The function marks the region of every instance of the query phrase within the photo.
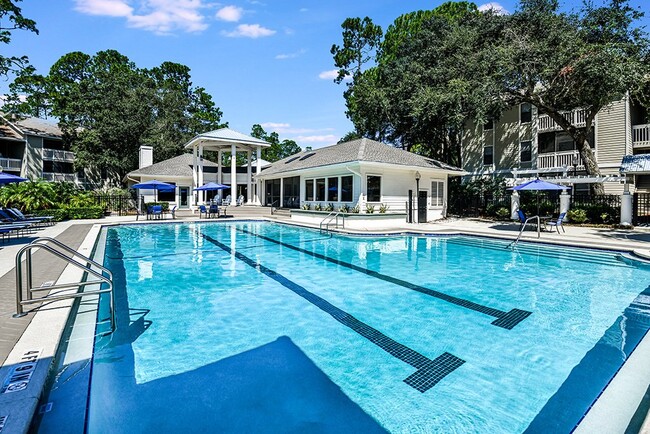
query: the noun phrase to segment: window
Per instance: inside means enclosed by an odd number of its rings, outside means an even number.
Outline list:
[[[494,126],[494,121],[491,119],[490,119],[483,125],[483,129],[484,131],[493,130]]]
[[[520,162],[530,162],[532,159],[532,143],[529,139],[528,141],[522,141],[520,144]]]
[[[353,199],[353,176],[342,176],[341,179],[341,202],[351,202]]]
[[[522,103],[520,106],[520,123],[530,123],[532,119],[532,108],[531,104],[527,103]]]
[[[491,146],[485,146],[483,150],[483,164],[486,165],[491,165],[494,163],[493,152],[493,147]]]
[[[314,181],[313,179],[309,179],[305,181],[306,199],[304,200],[309,201],[313,201],[314,199]]]
[[[438,207],[442,207],[444,198],[444,181],[440,180],[433,180],[431,183],[431,206]]]
[[[550,132],[548,133],[542,133],[538,135],[538,151],[540,154],[547,153],[551,153],[555,152],[555,132]]]
[[[315,200],[318,201],[325,201],[325,179],[323,178],[319,178],[321,179],[316,179],[316,195]]]
[[[174,202],[176,199],[176,190],[175,188],[171,190],[160,190],[158,191],[158,195],[157,197],[159,202]],[[168,183],[174,185],[176,184],[172,182],[171,182]]]
[[[381,202],[381,177],[374,175],[367,175],[367,202]]]
[[[328,178],[328,183],[327,181],[328,189],[328,201],[337,202],[339,199],[339,191],[338,193],[339,185],[339,179],[338,177],[334,177],[332,178]]]
[[[557,135],[557,150],[558,152],[569,151],[576,149],[575,148],[573,139],[568,134],[564,133],[561,133]]]

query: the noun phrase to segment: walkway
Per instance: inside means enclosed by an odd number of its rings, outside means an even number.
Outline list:
[[[16,252],[23,244],[14,243],[3,248],[2,261],[4,272],[10,263],[12,268],[0,278],[0,366],[4,361],[31,321],[34,315],[33,313],[21,318],[13,318],[12,316],[15,312],[15,276],[13,258]],[[56,281],[67,265],[64,261],[55,258],[51,255],[43,251],[36,251],[33,255],[34,268],[33,273],[33,280],[35,287],[46,281]],[[53,227],[44,229],[37,232],[33,237],[44,236],[53,236],[60,241],[76,250],[79,246],[93,224],[67,224],[59,223]],[[59,235],[55,235],[61,228],[56,227],[60,225],[68,226]],[[12,252],[11,259],[7,258]],[[29,238],[21,241],[29,241]]]

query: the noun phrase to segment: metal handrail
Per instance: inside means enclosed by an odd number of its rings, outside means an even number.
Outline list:
[[[507,246],[507,248],[517,245],[526,226],[530,220],[537,219],[537,238],[540,238],[540,227],[541,225],[539,216],[533,216],[526,219],[523,224],[516,239]]]
[[[280,200],[277,200],[271,203],[271,215],[273,215],[275,210],[277,210],[277,209],[274,205],[277,203],[279,205]]]
[[[329,233],[329,224],[333,221],[331,220],[335,220],[335,227],[338,228],[338,219],[340,214],[341,216],[341,211],[332,211],[320,222],[319,227],[319,231],[322,232],[323,230],[323,226],[325,223],[325,231]],[[343,222],[343,226],[344,228],[345,217],[346,216],[342,215]]]
[[[16,279],[16,313],[12,316],[16,318],[26,315],[22,306],[29,304],[41,303],[106,293],[110,293],[109,303],[110,309],[111,333],[115,330],[116,325],[115,316],[115,297],[113,289],[113,276],[111,271],[102,265],[55,239],[50,237],[40,237],[20,249],[16,255],[15,261]],[[94,276],[99,280],[85,281],[34,288],[32,276],[32,250],[41,248],[56,256]],[[34,299],[32,293],[45,290],[59,290],[77,288],[92,284],[102,283],[108,284],[108,288],[88,291],[67,294],[53,293]],[[27,300],[23,300],[23,284],[22,261],[24,252],[28,254],[25,259],[27,283]],[[46,243],[52,243],[66,252],[71,253],[71,257],[54,248]],[[87,264],[75,260],[75,256],[81,259]],[[100,272],[93,270],[93,266],[99,268]],[[107,278],[103,273],[108,274]]]

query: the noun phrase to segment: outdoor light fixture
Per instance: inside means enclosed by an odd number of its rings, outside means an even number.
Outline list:
[[[421,175],[418,170],[417,172],[416,170],[415,177],[416,181],[418,181],[418,183],[421,178]]]
[[[578,156],[574,154],[572,158],[573,174],[575,178],[576,176],[577,166],[579,161],[578,158]]]
[[[417,208],[417,223],[420,223],[420,211],[419,213],[420,205],[419,186],[419,182],[421,178],[421,174],[417,170],[415,174],[416,184],[416,188]]]

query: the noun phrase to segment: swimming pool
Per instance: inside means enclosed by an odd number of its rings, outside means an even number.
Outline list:
[[[523,244],[513,250],[505,248],[508,242],[470,237],[399,236],[371,237],[324,235],[312,230],[265,222],[232,222],[125,226],[106,229],[105,265],[113,271],[116,285],[118,329],[113,335],[96,339],[86,430],[92,432],[210,431],[221,432],[568,432],[575,426],[648,329],[650,314],[644,300],[649,293],[650,268],[613,252]]]

